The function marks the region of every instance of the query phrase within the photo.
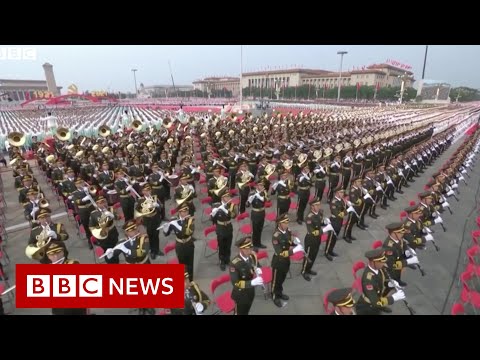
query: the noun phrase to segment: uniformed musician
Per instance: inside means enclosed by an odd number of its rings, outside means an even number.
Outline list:
[[[254,193],[248,198],[248,203],[250,203],[252,208],[251,209],[252,233],[252,240],[255,251],[259,248],[264,249],[267,247],[261,243],[261,237],[264,225],[265,219],[265,202],[269,200],[268,195],[266,188],[265,180],[262,180],[256,184],[256,189]]]
[[[235,315],[248,315],[255,297],[255,286],[263,286],[262,271],[258,266],[258,261],[254,251],[251,236],[240,238],[235,244],[239,249],[239,254],[235,257],[234,257],[229,266],[230,270],[230,277],[233,287],[231,297],[235,303]]]
[[[301,166],[301,173],[298,175],[297,180],[298,199],[297,222],[299,225],[303,224],[304,218],[304,212],[308,202],[310,195],[310,188],[312,184],[312,181],[308,163],[304,162]]]
[[[73,203],[80,218],[81,225],[83,225],[87,239],[88,244],[90,249],[92,249],[91,238],[92,234],[89,226],[91,213],[95,210],[94,204],[93,203],[94,199],[94,195],[90,194],[90,189],[85,185],[89,185],[81,178],[77,178],[75,181],[76,190],[71,193],[68,198]]]
[[[334,251],[338,235],[343,225],[343,219],[346,213],[348,207],[344,199],[344,191],[342,187],[338,186],[333,192],[335,195],[330,204],[330,209],[331,215],[330,220],[333,230],[328,233],[328,235],[324,253],[326,258],[330,261],[333,261],[333,257],[339,256]]]
[[[327,301],[334,305],[334,310],[331,315],[356,315],[355,308],[355,301],[352,295],[352,288],[342,288],[340,289],[336,289],[330,292],[327,297]]]
[[[127,221],[134,219],[134,214],[135,200],[132,196],[132,191],[133,187],[125,176],[125,172],[122,168],[115,170],[115,175],[116,179],[114,183],[114,187],[119,195],[120,203],[124,217],[124,220]]]
[[[99,196],[96,200],[96,209],[91,212],[89,222],[90,231],[96,239],[96,243],[105,251],[109,248],[113,248],[118,242],[119,235],[114,223],[115,217],[113,210],[108,208],[107,200],[103,196]],[[107,257],[107,263],[118,263],[118,258],[108,259]]]
[[[190,281],[190,274],[187,272],[184,273],[185,281],[184,285],[185,291],[184,302],[184,306],[181,310],[177,308],[169,310],[171,315],[202,315],[211,303],[207,294],[201,290],[197,283]]]

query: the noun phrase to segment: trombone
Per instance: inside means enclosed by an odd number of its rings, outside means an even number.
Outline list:
[[[132,187],[131,191],[139,198],[141,197],[138,193],[133,187],[134,181],[136,180],[131,180],[131,177],[127,175],[124,171],[122,171],[124,178],[122,179],[127,185]]]

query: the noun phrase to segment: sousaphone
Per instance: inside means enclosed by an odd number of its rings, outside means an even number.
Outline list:
[[[71,139],[71,133],[68,128],[63,127],[59,127],[61,128],[58,128],[55,134],[56,137],[61,141],[67,141]]]
[[[275,171],[276,170],[276,166],[272,164],[267,164],[265,168],[265,177],[267,178],[271,176]]]
[[[10,132],[8,136],[8,141],[11,146],[14,146],[19,147],[24,145],[26,140],[26,135],[20,132]]]

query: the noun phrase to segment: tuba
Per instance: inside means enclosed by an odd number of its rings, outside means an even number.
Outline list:
[[[48,155],[45,160],[48,164],[52,164],[56,162],[57,159],[55,155],[51,154],[52,155]]]
[[[98,133],[98,135],[102,137],[107,137],[112,133],[110,127],[106,126],[108,125],[103,125],[99,128]]]
[[[59,128],[58,128],[55,134],[58,140],[63,141],[68,141],[71,137],[71,133],[68,128],[61,127]]]
[[[219,196],[220,192],[227,186],[228,180],[226,177],[222,176],[221,176],[217,179],[216,184],[217,189],[213,190],[213,193],[217,196]]]
[[[134,120],[131,125],[131,127],[134,131],[138,131],[137,132],[142,130],[143,124],[140,120]]]
[[[48,235],[50,228],[48,225],[40,234],[36,236],[36,243],[28,245],[25,251],[26,256],[31,259],[36,260],[42,260],[45,256],[45,251],[47,247],[51,240],[52,239]]]
[[[271,176],[275,171],[276,170],[276,166],[272,164],[267,164],[265,168],[265,177],[267,178]]]
[[[14,146],[19,147],[24,145],[26,140],[26,135],[20,132],[10,132],[8,136],[8,141],[11,146]]]

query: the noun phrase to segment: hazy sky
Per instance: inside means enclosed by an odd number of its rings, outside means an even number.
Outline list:
[[[241,67],[240,45],[127,46],[76,45],[70,46],[55,45],[57,46],[30,46],[36,48],[37,60],[10,60],[0,57],[0,79],[45,79],[41,64],[48,62],[52,63],[58,85],[64,88],[73,83],[78,86],[79,91],[89,90],[134,91],[134,81],[131,69],[136,68],[137,84],[152,85],[171,84],[169,65],[170,60],[175,85],[190,85],[192,81],[206,76],[221,75],[239,76]],[[338,46],[332,45],[243,45],[243,72],[273,68],[286,68],[296,65],[303,67],[338,71],[340,60],[337,50],[349,51],[344,57],[343,69],[346,70],[392,59],[412,66],[416,79],[421,79],[425,49],[423,45],[406,46],[394,45],[383,46],[343,45]],[[445,81],[455,86],[464,85],[480,89],[480,73],[477,66],[480,56],[480,46],[436,46],[429,46],[425,78]],[[0,50],[14,46],[1,45]]]

